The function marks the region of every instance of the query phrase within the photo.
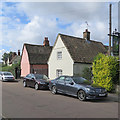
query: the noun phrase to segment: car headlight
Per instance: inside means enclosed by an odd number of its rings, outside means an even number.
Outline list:
[[[87,93],[88,92],[92,92],[95,93],[95,91],[89,88],[86,88]]]
[[[86,88],[87,91],[90,91],[90,88]]]

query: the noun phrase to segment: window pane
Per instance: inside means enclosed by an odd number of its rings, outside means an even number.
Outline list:
[[[58,60],[62,59],[62,52],[57,52],[57,58]]]
[[[56,70],[56,77],[58,77],[62,75],[62,70],[58,69],[60,70]]]

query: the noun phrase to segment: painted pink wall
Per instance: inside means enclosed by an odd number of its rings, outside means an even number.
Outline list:
[[[21,77],[25,77],[26,75],[30,73],[30,67],[28,55],[27,51],[25,46],[24,46],[21,60]]]

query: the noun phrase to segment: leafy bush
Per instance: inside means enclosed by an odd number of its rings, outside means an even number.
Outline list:
[[[11,66],[6,66],[2,67],[2,71],[6,71],[11,72],[15,77],[15,68],[21,69],[20,68],[20,62],[16,64],[14,64]]]
[[[86,67],[83,71],[82,77],[83,77],[88,80],[91,81],[92,77],[92,72],[91,68]]]
[[[98,88],[102,86],[99,85],[94,83],[90,85],[93,87],[98,87]]]
[[[113,86],[116,82],[117,84],[119,80],[118,77],[118,68],[119,70],[118,61],[118,57],[110,56],[105,56],[105,55],[100,53],[100,54],[97,55],[94,60],[92,68],[93,72],[93,84],[95,84],[105,88],[109,91],[111,91],[113,88]]]

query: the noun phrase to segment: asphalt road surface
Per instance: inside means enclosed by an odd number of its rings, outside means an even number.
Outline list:
[[[77,98],[60,94],[54,95],[48,90],[38,90],[38,91],[33,88],[28,88],[30,87],[24,88],[21,80],[18,82],[3,82],[2,85],[2,116],[5,118],[118,118],[118,103],[117,98],[111,95],[108,96],[108,98],[101,100],[88,100],[84,102],[79,101]]]

